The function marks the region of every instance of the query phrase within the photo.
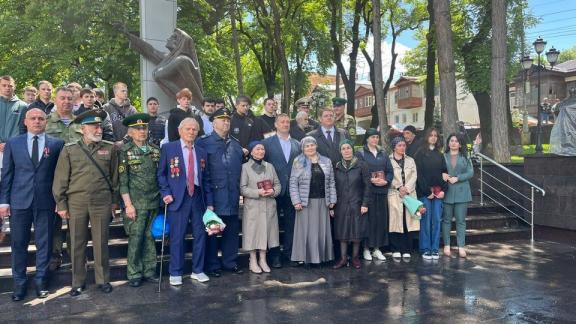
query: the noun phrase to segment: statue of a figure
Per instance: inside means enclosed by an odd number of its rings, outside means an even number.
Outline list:
[[[129,39],[130,43],[130,47],[157,66],[153,72],[153,78],[165,93],[172,98],[176,98],[176,93],[184,88],[188,88],[192,93],[192,106],[201,107],[203,89],[200,68],[193,39],[185,32],[176,28],[173,33],[167,40],[165,45],[169,52],[165,53],[157,50],[151,45],[137,36],[131,33],[123,26],[116,25],[117,29],[123,32]]]
[[[552,130],[550,138],[550,152],[558,155],[569,156],[576,156],[576,88],[574,87],[569,90],[569,97],[557,104],[556,108],[560,111]]]

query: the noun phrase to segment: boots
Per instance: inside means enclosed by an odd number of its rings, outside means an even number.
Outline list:
[[[260,250],[259,253],[259,265],[263,272],[268,273],[272,272],[271,271],[266,261],[266,250]]]
[[[259,266],[257,260],[256,251],[250,251],[250,257],[249,264],[249,268],[252,273],[258,274],[262,273],[262,269]]]

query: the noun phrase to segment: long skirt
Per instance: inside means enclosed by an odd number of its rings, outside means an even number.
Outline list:
[[[317,264],[329,261],[334,259],[331,230],[330,229],[329,212],[324,197],[317,199],[309,199],[308,206],[297,212],[296,214],[291,261]]]
[[[371,193],[371,203],[368,209],[368,231],[367,246],[371,248],[380,248],[389,245],[389,226],[388,203],[388,193]]]

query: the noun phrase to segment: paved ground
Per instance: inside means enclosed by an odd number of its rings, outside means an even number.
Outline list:
[[[244,274],[239,276],[228,274],[202,285],[186,278],[182,288],[176,289],[165,284],[161,293],[157,294],[155,285],[147,284],[139,288],[131,288],[124,282],[115,282],[115,291],[109,295],[102,294],[92,284],[81,297],[72,298],[67,294],[69,287],[54,291],[47,300],[29,299],[24,303],[11,303],[9,293],[0,295],[0,321],[76,322],[91,321],[101,322],[214,323],[349,323],[353,321],[360,323],[390,322],[459,323],[480,321],[522,323],[576,322],[576,242],[555,243],[550,241],[537,241],[532,249],[528,240],[470,246],[470,256],[466,261],[455,257],[429,262],[415,257],[411,262],[366,263],[361,270],[321,268],[284,268],[267,275]]]

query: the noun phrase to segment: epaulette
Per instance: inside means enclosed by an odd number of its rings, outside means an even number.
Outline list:
[[[203,135],[199,138],[203,139],[207,138],[211,135],[209,134],[205,134]]]
[[[111,144],[109,145],[113,145],[116,143],[109,141],[105,140],[101,140],[102,143]]]
[[[150,147],[156,149],[156,150],[160,150],[160,146],[157,145],[153,143],[147,143]]]
[[[70,143],[66,143],[65,146],[70,146],[75,145],[78,143],[76,142],[68,142]]]

